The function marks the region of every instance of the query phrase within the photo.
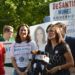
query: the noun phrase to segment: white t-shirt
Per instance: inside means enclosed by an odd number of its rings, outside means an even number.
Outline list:
[[[10,51],[11,55],[11,57],[15,57],[16,62],[18,67],[22,67],[20,68],[25,67],[28,65],[30,57],[31,57],[31,51],[33,50],[37,50],[38,49],[36,43],[32,41],[28,42],[30,43],[24,42],[20,43],[16,43],[12,44]]]
[[[41,51],[45,51],[45,48],[46,44],[42,44],[40,45],[39,45],[38,49]]]

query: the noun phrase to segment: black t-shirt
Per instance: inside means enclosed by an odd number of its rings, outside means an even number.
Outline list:
[[[47,52],[49,53],[49,58],[50,58],[50,61],[48,67],[46,68],[50,69],[56,66],[58,66],[66,63],[66,59],[65,59],[64,55],[67,52],[67,47],[66,47],[66,44],[62,44],[63,43],[56,45],[56,47],[53,49],[51,45],[48,44],[46,45],[45,50]],[[69,70],[62,70],[52,75],[69,75]],[[63,72],[62,72],[63,71]],[[61,74],[62,73],[62,74]]]

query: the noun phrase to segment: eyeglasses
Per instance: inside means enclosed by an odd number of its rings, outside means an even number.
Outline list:
[[[49,29],[51,30],[46,31],[49,32],[54,32],[56,31]]]
[[[6,31],[9,33],[13,33],[13,31],[9,30],[10,31]]]

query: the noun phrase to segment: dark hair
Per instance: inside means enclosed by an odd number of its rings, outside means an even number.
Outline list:
[[[22,26],[23,26],[27,27],[28,31],[28,34],[26,38],[27,43],[31,41],[30,32],[29,26],[28,25],[23,23],[23,24],[20,25],[17,30],[17,34],[15,40],[17,43],[21,43],[22,41],[19,35],[19,31]]]
[[[53,24],[49,24],[47,28],[46,29],[47,34],[48,33],[48,29],[52,26],[53,26]]]
[[[59,41],[60,38],[58,33],[56,31],[55,34],[56,32],[56,36],[55,39],[56,37],[56,42],[59,43],[60,43],[60,39]],[[51,28],[56,26],[52,25],[49,25],[47,28],[47,31],[50,26]],[[50,44],[51,44],[51,42],[48,38],[47,40],[47,43]],[[61,40],[61,42],[62,42],[62,41]]]
[[[53,24],[49,24],[46,29],[46,33],[48,33],[48,29],[51,27],[52,27]],[[47,44],[50,44],[51,46],[51,42],[48,38],[47,40]]]
[[[45,40],[45,33],[44,29],[40,26],[38,26],[35,31],[34,36],[35,36],[34,39],[37,43],[36,34],[39,29],[42,30],[43,34],[43,40],[42,38],[43,43],[47,42]],[[40,38],[39,37],[39,39],[40,39]]]

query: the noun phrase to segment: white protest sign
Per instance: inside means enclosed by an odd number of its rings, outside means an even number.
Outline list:
[[[69,23],[65,25],[67,25],[67,34],[66,35],[70,36],[75,37],[75,0],[64,0],[62,1],[50,3],[49,8],[50,6],[50,17],[51,15],[50,19],[52,22],[55,21],[66,21]]]
[[[49,8],[50,6],[50,11],[51,21],[57,21],[62,20],[60,21],[65,20],[70,20],[75,19],[75,0],[64,0],[66,1],[62,1],[50,3]]]

